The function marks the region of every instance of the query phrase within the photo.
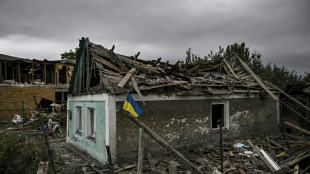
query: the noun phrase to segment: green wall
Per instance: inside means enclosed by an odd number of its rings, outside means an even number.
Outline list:
[[[74,101],[70,100],[68,109],[72,112],[72,117],[68,123],[68,143],[83,151],[92,156],[96,159],[101,163],[106,164],[107,160],[105,145],[106,133],[106,127],[105,110],[106,110],[104,101]],[[87,137],[87,107],[95,108],[95,126],[96,136],[95,140]],[[77,106],[82,107],[82,135],[75,133],[76,129],[76,111],[75,111]]]

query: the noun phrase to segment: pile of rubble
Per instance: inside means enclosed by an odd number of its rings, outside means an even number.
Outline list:
[[[223,172],[221,172],[221,165],[220,146],[216,145],[208,145],[197,148],[183,150],[184,156],[200,170],[205,173],[215,173],[232,174],[237,173],[246,174],[244,173],[252,174],[275,173],[273,174],[288,173],[307,173],[310,168],[310,136],[307,136],[299,134],[289,134],[285,133],[285,136],[271,137],[256,137],[251,139],[228,141],[223,142]],[[189,169],[170,152],[167,150],[164,155],[154,156],[148,153],[144,158],[143,163],[143,173],[158,174],[174,174],[183,173],[189,174],[194,172]],[[119,168],[114,165],[114,170],[119,171],[127,171],[124,173],[136,173],[135,164],[128,164]],[[99,173],[98,171],[105,173],[109,173],[110,169],[104,169],[100,170],[96,168],[97,172],[90,168],[84,173]]]

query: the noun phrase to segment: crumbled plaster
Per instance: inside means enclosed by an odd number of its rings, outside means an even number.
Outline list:
[[[247,110],[243,111],[240,112],[238,110],[235,114],[231,115],[230,119],[231,127],[233,127],[238,128],[239,126],[246,125],[253,123],[255,121],[255,117],[254,114]]]

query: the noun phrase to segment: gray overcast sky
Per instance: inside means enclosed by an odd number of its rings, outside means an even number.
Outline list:
[[[217,51],[219,46],[225,47],[229,44],[245,42],[250,49],[260,52],[263,56],[263,63],[274,62],[302,73],[310,70],[310,0],[304,0],[195,0],[122,0],[111,0],[107,1],[96,0],[0,0],[0,53],[19,57],[54,60],[60,58],[60,54],[78,46],[78,40],[82,37],[89,37],[91,42],[110,48],[115,45],[115,52],[126,55],[133,55],[140,51],[140,59],[155,59],[159,57],[172,62],[176,60],[184,59],[186,50],[191,47],[193,52],[202,56],[207,55],[211,50]]]

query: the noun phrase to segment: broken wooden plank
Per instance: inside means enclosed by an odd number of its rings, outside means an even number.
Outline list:
[[[118,77],[121,78],[123,78],[123,76],[118,73],[116,73],[107,69],[106,69],[101,66],[100,68],[98,65],[97,69],[104,74],[105,74]]]
[[[276,155],[277,159],[278,158],[286,156],[291,155],[302,150],[308,149],[310,146],[310,142],[309,142],[307,143],[306,143],[300,146],[295,148],[288,151],[286,151]]]
[[[242,168],[238,168],[238,171],[242,174],[246,174],[246,173]]]
[[[305,117],[294,109],[282,101],[279,102],[284,105],[286,107],[292,111],[300,117],[309,124],[310,124],[310,120]]]
[[[154,132],[143,123],[139,120],[130,114],[129,113],[125,113],[127,117],[137,125],[137,126],[142,127],[144,128],[145,132],[162,146],[165,148],[166,148],[172,152],[179,160],[193,172],[196,173],[203,174],[205,173],[200,170],[192,163],[187,159],[180,153],[171,146],[161,138]]]
[[[199,69],[199,65],[196,65],[196,66],[192,68],[185,73],[190,74]]]
[[[105,173],[101,171],[95,167],[92,166],[91,168],[96,171],[96,172],[100,174],[104,174]]]
[[[122,71],[128,71],[128,70],[122,61],[121,58],[117,57],[119,56],[112,51],[114,50],[108,50],[108,53],[112,59],[114,59],[117,64],[121,67]]]
[[[279,129],[282,136],[286,143],[288,149],[290,150],[291,148],[289,142],[288,142],[286,137],[284,133],[284,129],[282,125],[278,124],[278,129]]]
[[[273,140],[271,139],[269,139],[269,141],[270,143],[275,145],[287,151],[289,150],[289,149],[279,144]]]
[[[294,168],[295,169],[294,174],[299,174],[299,165],[297,163]]]
[[[238,77],[230,66],[225,59],[224,57],[223,62],[224,62],[226,66],[236,79],[240,79]]]
[[[178,82],[170,82],[166,84],[153,86],[140,86],[139,89],[142,90],[148,90],[156,88],[160,88],[170,86],[175,86],[176,85],[188,83],[187,81],[180,81]]]
[[[160,61],[162,58],[160,56],[154,63],[152,66],[155,67],[156,67],[156,66]]]
[[[137,82],[133,76],[131,76],[131,80],[133,87],[140,97],[142,100],[144,104],[144,102],[143,97],[138,86]]]
[[[293,124],[286,121],[283,123],[285,124],[300,131],[305,133],[309,135],[310,135],[310,132]]]
[[[229,151],[229,154],[232,158],[234,155],[232,151]]]
[[[103,58],[100,57],[93,53],[91,53],[91,56],[95,58],[95,60],[96,60],[101,63],[102,63],[107,66],[119,72],[122,72],[122,70],[118,67],[108,61]]]
[[[119,172],[124,171],[135,168],[137,166],[134,164],[132,165],[130,165],[122,168],[118,168],[114,170],[114,174],[115,173]],[[110,169],[103,169],[105,170],[100,170],[100,171],[105,173],[110,172]],[[89,173],[84,173],[87,174],[96,174],[99,172],[87,172]],[[84,170],[85,170],[85,169],[83,166]]]
[[[119,82],[117,86],[122,88],[127,82],[129,79],[133,74],[136,70],[136,68],[131,68],[120,82]]]
[[[271,86],[278,91],[293,101],[308,111],[310,111],[310,108],[306,106],[297,100],[286,93],[274,85],[270,83]]]
[[[238,59],[241,64],[252,76],[263,89],[275,100],[277,101],[279,100],[278,97],[273,94],[265,85],[255,74],[239,57],[238,56]]]
[[[290,161],[283,165],[284,166],[288,166],[289,167],[309,157],[310,157],[310,153],[305,153],[307,154],[303,154],[298,156],[291,161]]]
[[[144,72],[145,73],[149,73],[153,72],[154,73],[158,73],[158,74],[160,73],[157,69],[156,67],[149,66],[138,61],[136,61],[121,55],[118,55],[118,56],[122,61],[130,66],[132,66],[136,68],[138,70],[140,70]]]

